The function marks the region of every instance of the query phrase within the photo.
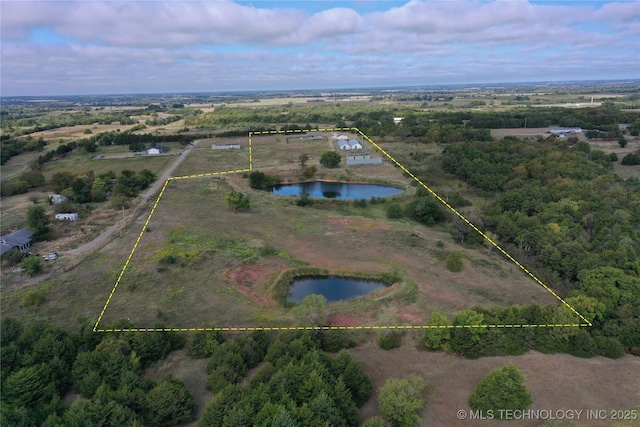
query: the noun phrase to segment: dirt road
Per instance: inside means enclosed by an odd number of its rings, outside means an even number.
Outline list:
[[[181,164],[191,151],[199,143],[199,139],[193,142],[166,170],[151,186],[139,196],[138,204],[128,212],[128,214],[111,226],[104,230],[105,231],[93,240],[77,248],[62,252],[67,255],[83,255],[94,251],[105,245],[111,238],[113,234],[122,226],[134,220],[142,209],[146,204],[150,197],[159,192],[166,180],[170,178],[177,167]]]

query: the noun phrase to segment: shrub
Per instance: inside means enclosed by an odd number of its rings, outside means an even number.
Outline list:
[[[365,199],[355,199],[353,202],[353,206],[359,208],[366,208],[367,206],[367,200]]]
[[[445,261],[448,269],[452,272],[461,272],[463,269],[463,256],[462,252],[458,251],[451,251],[447,256]]]
[[[423,344],[428,348],[434,350],[449,350],[450,348],[449,342],[451,335],[451,329],[449,328],[452,324],[447,317],[438,312],[433,312],[429,325],[434,327],[426,329],[423,336]],[[437,326],[445,326],[445,328],[440,328]]]
[[[333,330],[322,331],[321,338],[322,350],[329,352],[337,352],[343,349],[351,348],[355,347],[355,342],[347,337],[345,331],[341,330],[331,329]]]
[[[640,155],[632,153],[629,153],[622,159],[621,164],[624,165],[630,165],[628,166],[636,165],[640,164]]]
[[[428,195],[424,196],[418,195],[412,202],[407,205],[405,215],[411,218],[426,225],[431,226],[438,222],[445,220],[446,216],[444,212],[441,208],[440,203]]]
[[[242,210],[250,210],[250,202],[248,196],[240,192],[234,191],[232,190],[226,194],[225,199],[227,206],[235,212]]]
[[[386,212],[387,218],[390,219],[399,219],[403,217],[404,215],[404,211],[401,205],[397,203],[393,203],[389,205],[388,206]]]
[[[402,340],[402,335],[399,331],[394,331],[388,332],[388,331],[380,335],[378,342],[379,346],[383,349],[387,350],[400,347]]]
[[[398,299],[408,303],[416,303],[419,292],[419,287],[417,283],[413,280],[408,279],[405,283],[402,289],[398,292],[396,296]]]
[[[614,162],[618,160],[618,157],[616,153],[613,152],[609,154],[609,161]]]
[[[305,178],[312,178],[316,172],[317,170],[316,166],[314,165],[310,165],[312,166],[308,166],[303,169],[302,174]]]
[[[282,180],[279,176],[266,174],[260,171],[254,171],[248,174],[250,187],[252,188],[261,190],[265,190],[279,184]]]
[[[21,266],[24,272],[30,276],[32,276],[39,273],[43,271],[42,261],[39,257],[35,256],[31,256],[23,259],[21,263]]]
[[[45,302],[45,297],[42,293],[37,290],[31,290],[27,292],[22,301],[22,306],[25,307],[33,306],[38,307]]]
[[[296,205],[302,207],[307,206],[311,206],[313,203],[313,201],[311,197],[310,198],[308,193],[302,193],[298,199],[296,201]]]

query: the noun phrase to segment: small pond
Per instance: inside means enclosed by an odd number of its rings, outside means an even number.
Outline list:
[[[370,199],[374,197],[387,197],[399,194],[404,190],[395,187],[383,185],[373,184],[330,182],[316,181],[311,182],[288,184],[281,184],[271,189],[272,193],[285,196],[298,196],[306,192],[311,198],[354,199]]]
[[[385,284],[379,281],[331,276],[326,277],[294,279],[287,296],[287,301],[299,303],[307,296],[313,294],[319,294],[324,296],[328,302],[333,302],[353,298],[362,295],[368,294],[378,289],[384,288]]]

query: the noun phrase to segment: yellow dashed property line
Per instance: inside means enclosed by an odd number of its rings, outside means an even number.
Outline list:
[[[157,206],[164,193],[165,189],[172,178],[168,178],[164,183],[158,196],[155,201],[153,206],[139,234],[133,247],[130,252],[128,257],[109,295],[94,326],[93,331],[95,332],[116,290],[132,258],[143,235],[147,228],[149,222],[154,213]]]
[[[252,135],[291,133],[291,131],[271,131],[249,132],[249,168],[218,172],[205,173],[171,177],[166,180],[145,222],[127,259],[93,328],[93,332],[174,332],[217,331],[239,332],[254,331],[331,330],[376,330],[399,329],[454,329],[477,328],[539,328],[562,327],[591,327],[591,323],[538,278],[474,225],[465,217],[451,206],[429,187],[357,128],[322,128],[317,131],[353,131],[357,132],[437,199],[489,242],[503,254],[549,292],[586,323],[542,324],[468,325],[402,325],[380,326],[308,326],[300,327],[296,326],[286,327],[211,327],[189,328],[147,328],[97,329],[114,294],[123,277],[152,216],[170,181],[247,172],[253,170]],[[307,132],[313,130],[294,130],[294,132]]]
[[[380,326],[328,326],[274,327],[206,327],[184,328],[113,328],[94,330],[94,332],[184,332],[207,331],[239,332],[258,331],[282,331],[305,330],[364,330],[411,329],[415,330],[434,329],[467,329],[480,328],[484,329],[497,328],[511,328],[515,329],[534,328],[565,327],[588,327],[588,324],[579,324],[523,324],[501,325],[405,325]]]
[[[142,237],[147,228],[147,226],[157,207],[159,202],[162,197],[167,186],[170,181],[213,176],[247,172],[251,170],[251,140],[249,143],[249,154],[250,168],[219,172],[214,172],[188,175],[172,177],[168,178],[163,185],[159,194],[135,242],[123,267],[120,272],[118,277],[107,299],[95,324],[93,330],[95,332],[103,331],[97,329],[115,292],[123,277]]]
[[[336,131],[356,131],[361,133],[357,128],[349,127],[343,127],[341,128],[326,128],[315,130],[317,129],[309,129],[303,130],[299,129],[289,130],[281,130],[261,131],[249,132],[249,136],[254,135],[278,134],[291,133],[321,132]]]
[[[169,180],[179,180],[196,178],[216,176],[217,175],[224,175],[228,174],[241,173],[246,172],[251,170],[249,169],[236,169],[238,170],[233,170],[221,172],[216,172],[204,173],[188,175],[178,176],[169,178]]]
[[[494,247],[497,249],[506,257],[550,293],[564,305],[571,310],[574,314],[578,316],[590,326],[592,326],[591,322],[587,319],[532,273],[495,242],[473,224],[463,215],[450,205],[428,186],[423,182],[388,153],[358,129],[354,128],[359,134],[386,156],[432,195],[485,239]]]
[[[248,144],[249,158],[249,170],[253,170],[253,165],[252,146],[252,132],[249,132]]]

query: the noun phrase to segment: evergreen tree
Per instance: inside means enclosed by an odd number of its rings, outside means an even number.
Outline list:
[[[36,241],[44,241],[49,237],[50,229],[48,225],[50,222],[44,207],[40,205],[35,205],[28,208],[27,213],[27,224],[30,229],[34,231],[33,239]]]

